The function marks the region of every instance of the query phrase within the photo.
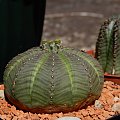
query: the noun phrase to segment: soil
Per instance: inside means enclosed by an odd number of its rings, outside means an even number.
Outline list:
[[[64,46],[72,47],[76,48],[85,49],[94,49],[98,34],[100,26],[103,22],[103,21],[109,17],[116,15],[119,15],[120,11],[120,0],[47,0],[46,11],[45,22],[44,26],[43,37],[42,39],[53,39],[51,40],[57,39],[57,38],[62,40]]]
[[[98,100],[97,99],[93,105],[89,106],[85,109],[83,109],[76,111],[71,112],[63,114],[61,111],[61,113],[47,114],[35,114],[28,112],[23,112],[22,110],[18,110],[14,105],[10,105],[5,99],[0,98],[0,118],[4,120],[55,120],[64,116],[78,117],[79,118],[82,120],[105,120],[110,117],[115,115],[120,114],[120,108],[119,110],[120,104],[120,85],[114,84],[113,82],[107,81],[105,82],[104,83],[104,87],[101,94],[100,98]],[[3,90],[4,88],[4,86],[2,85],[0,85],[0,90]]]

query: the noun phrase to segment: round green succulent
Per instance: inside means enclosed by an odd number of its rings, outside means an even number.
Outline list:
[[[59,40],[53,41],[43,41],[41,46],[30,49],[25,52],[18,55],[11,60],[6,67],[4,75],[5,95],[7,99],[19,108],[23,110],[39,113],[67,112],[80,109],[92,103],[96,99],[100,96],[104,81],[103,76],[103,72],[101,67],[97,61],[91,56],[82,51],[71,49],[73,48],[66,48],[62,47]]]

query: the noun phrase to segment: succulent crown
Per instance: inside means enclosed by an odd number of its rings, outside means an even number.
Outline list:
[[[51,40],[43,40],[40,46],[42,50],[48,50],[49,51],[56,52],[60,49],[61,45],[61,40],[53,40],[55,41]]]

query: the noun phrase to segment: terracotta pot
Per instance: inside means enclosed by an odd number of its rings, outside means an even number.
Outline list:
[[[119,84],[120,86],[120,76],[118,75],[113,75],[106,73],[105,72],[104,77],[105,79],[103,80],[107,81],[111,81],[115,83],[115,84]],[[94,50],[89,50],[85,52],[88,53],[88,54],[93,56],[94,58],[95,52]]]
[[[111,81],[115,83],[120,85],[120,76],[116,75],[112,75],[107,73],[104,74],[105,80],[106,81]]]
[[[85,52],[88,53],[90,55],[94,56],[95,52],[94,50],[89,50]]]

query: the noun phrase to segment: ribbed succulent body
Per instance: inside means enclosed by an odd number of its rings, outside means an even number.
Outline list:
[[[100,96],[103,85],[103,73],[101,67],[96,60],[87,54],[83,52],[69,48],[63,48],[59,45],[58,41],[50,41],[42,44],[42,46],[33,48],[25,52],[20,54],[11,60],[6,67],[4,76],[5,94],[9,101],[11,102],[21,109],[28,111],[40,113],[66,112],[76,110],[88,105],[92,103],[96,99]]]
[[[101,65],[102,65],[104,72],[106,72],[110,74],[113,74],[120,75],[120,17],[113,17],[111,18],[110,18],[104,22],[104,23],[101,27],[98,38],[96,45],[96,51],[95,56]]]

